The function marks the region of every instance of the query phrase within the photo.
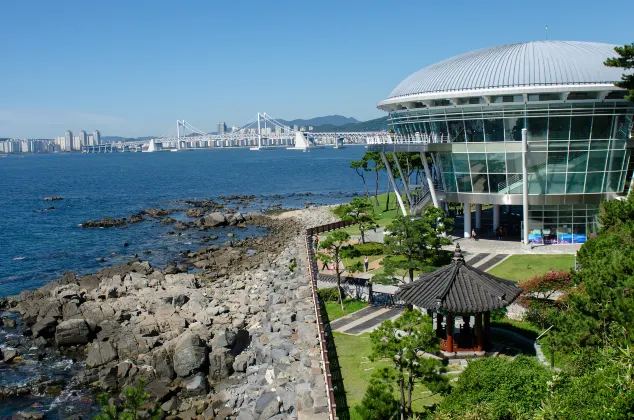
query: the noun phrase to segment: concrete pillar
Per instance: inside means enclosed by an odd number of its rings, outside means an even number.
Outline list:
[[[484,347],[484,335],[482,325],[482,313],[477,313],[475,317],[476,330],[477,340],[477,351],[483,351]]]
[[[405,189],[405,193],[409,204],[411,207],[413,204],[412,198],[410,194],[410,189],[403,172],[399,162],[398,159],[396,152],[392,152],[392,155],[400,175],[402,182],[403,188]]]
[[[426,178],[427,180],[428,186],[434,207],[439,208],[439,204],[436,195],[435,188],[434,184],[426,157],[425,153],[421,152],[420,154],[424,169]]]
[[[454,319],[453,314],[449,313],[451,314],[447,314],[446,321],[446,325],[447,337],[446,341],[447,343],[447,347],[449,352],[454,352],[453,347],[453,341],[454,323]]]
[[[480,204],[476,204],[475,207],[475,227],[478,233],[480,233],[479,232],[481,228],[482,205]]]
[[[527,163],[527,130],[525,127],[522,131],[522,159],[523,181],[523,241],[524,245],[529,245],[528,234],[528,186]]]
[[[385,165],[389,180],[393,187],[396,194],[396,197],[400,207],[403,215],[405,216],[408,214],[404,205],[400,191],[396,183],[387,157],[384,152],[380,152],[381,157],[384,164]]]
[[[464,238],[470,238],[471,236],[471,219],[470,202],[467,200],[465,200],[464,205],[464,210],[463,214],[464,220]]]
[[[500,226],[500,206],[499,204],[495,204],[494,206],[493,204],[493,230],[494,230]]]

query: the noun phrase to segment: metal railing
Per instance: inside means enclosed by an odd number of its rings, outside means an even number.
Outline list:
[[[451,137],[447,134],[437,135],[439,134],[414,133],[412,134],[384,134],[371,136],[367,136],[367,144],[371,145],[378,144],[444,144],[451,143]]]

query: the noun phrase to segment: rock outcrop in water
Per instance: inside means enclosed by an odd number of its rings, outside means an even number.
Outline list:
[[[230,218],[226,223],[244,219],[268,223],[272,233],[269,238],[249,238],[224,248],[213,246],[188,255],[193,264],[204,261],[205,271],[194,274],[180,272],[174,267],[161,271],[144,262],[137,261],[103,270],[93,275],[78,277],[71,273],[37,290],[24,292],[0,303],[21,314],[24,325],[33,336],[52,345],[85,354],[86,370],[74,380],[87,387],[95,383],[103,390],[115,392],[143,378],[147,384],[147,391],[169,415],[180,413],[180,418],[191,418],[202,414],[203,418],[274,419],[296,418],[299,410],[313,415],[327,411],[327,395],[320,363],[316,322],[299,223],[293,219],[271,220],[258,214]],[[330,222],[331,215],[314,211],[306,217],[310,225]],[[292,273],[289,266],[293,260],[299,263]]]

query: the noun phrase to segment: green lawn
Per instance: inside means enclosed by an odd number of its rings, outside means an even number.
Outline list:
[[[373,195],[371,197],[371,201],[374,206],[374,211],[377,218],[377,224],[382,227],[388,225],[396,217],[398,204],[395,193],[390,193],[390,201],[388,211],[385,211],[385,208],[388,195],[386,194],[382,194],[378,196],[379,206],[376,206],[376,202]],[[357,226],[353,225],[340,229],[352,235],[360,235],[360,233]],[[324,234],[324,238],[328,235]],[[400,215],[400,209],[398,213]]]
[[[368,358],[372,351],[372,347],[369,334],[363,334],[358,336],[354,336],[333,332],[335,342],[348,403],[350,410],[350,419],[355,420],[362,420],[353,408],[360,403],[363,397],[371,376],[375,369],[390,366],[390,361],[386,360],[371,362]],[[430,396],[430,392],[421,385],[416,385],[414,390],[413,401],[413,405],[414,411],[421,411],[425,405],[429,405],[440,401],[440,396]]]
[[[574,262],[574,254],[561,254],[559,255],[513,255],[498,265],[488,270],[488,273],[502,278],[520,282],[527,280],[536,275],[540,275],[546,273],[551,269],[558,270],[569,270],[573,268]]]
[[[367,302],[362,301],[354,299],[344,299],[344,311],[342,311],[341,306],[338,302],[325,302],[326,311],[328,315],[329,321],[333,321],[337,319],[352,313],[364,308],[367,306]]]

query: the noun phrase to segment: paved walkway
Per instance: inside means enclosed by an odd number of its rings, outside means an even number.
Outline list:
[[[382,322],[388,319],[395,319],[400,316],[404,309],[399,307],[368,306],[368,307],[341,318],[335,320],[330,323],[332,330],[346,334],[357,335],[375,330]]]

